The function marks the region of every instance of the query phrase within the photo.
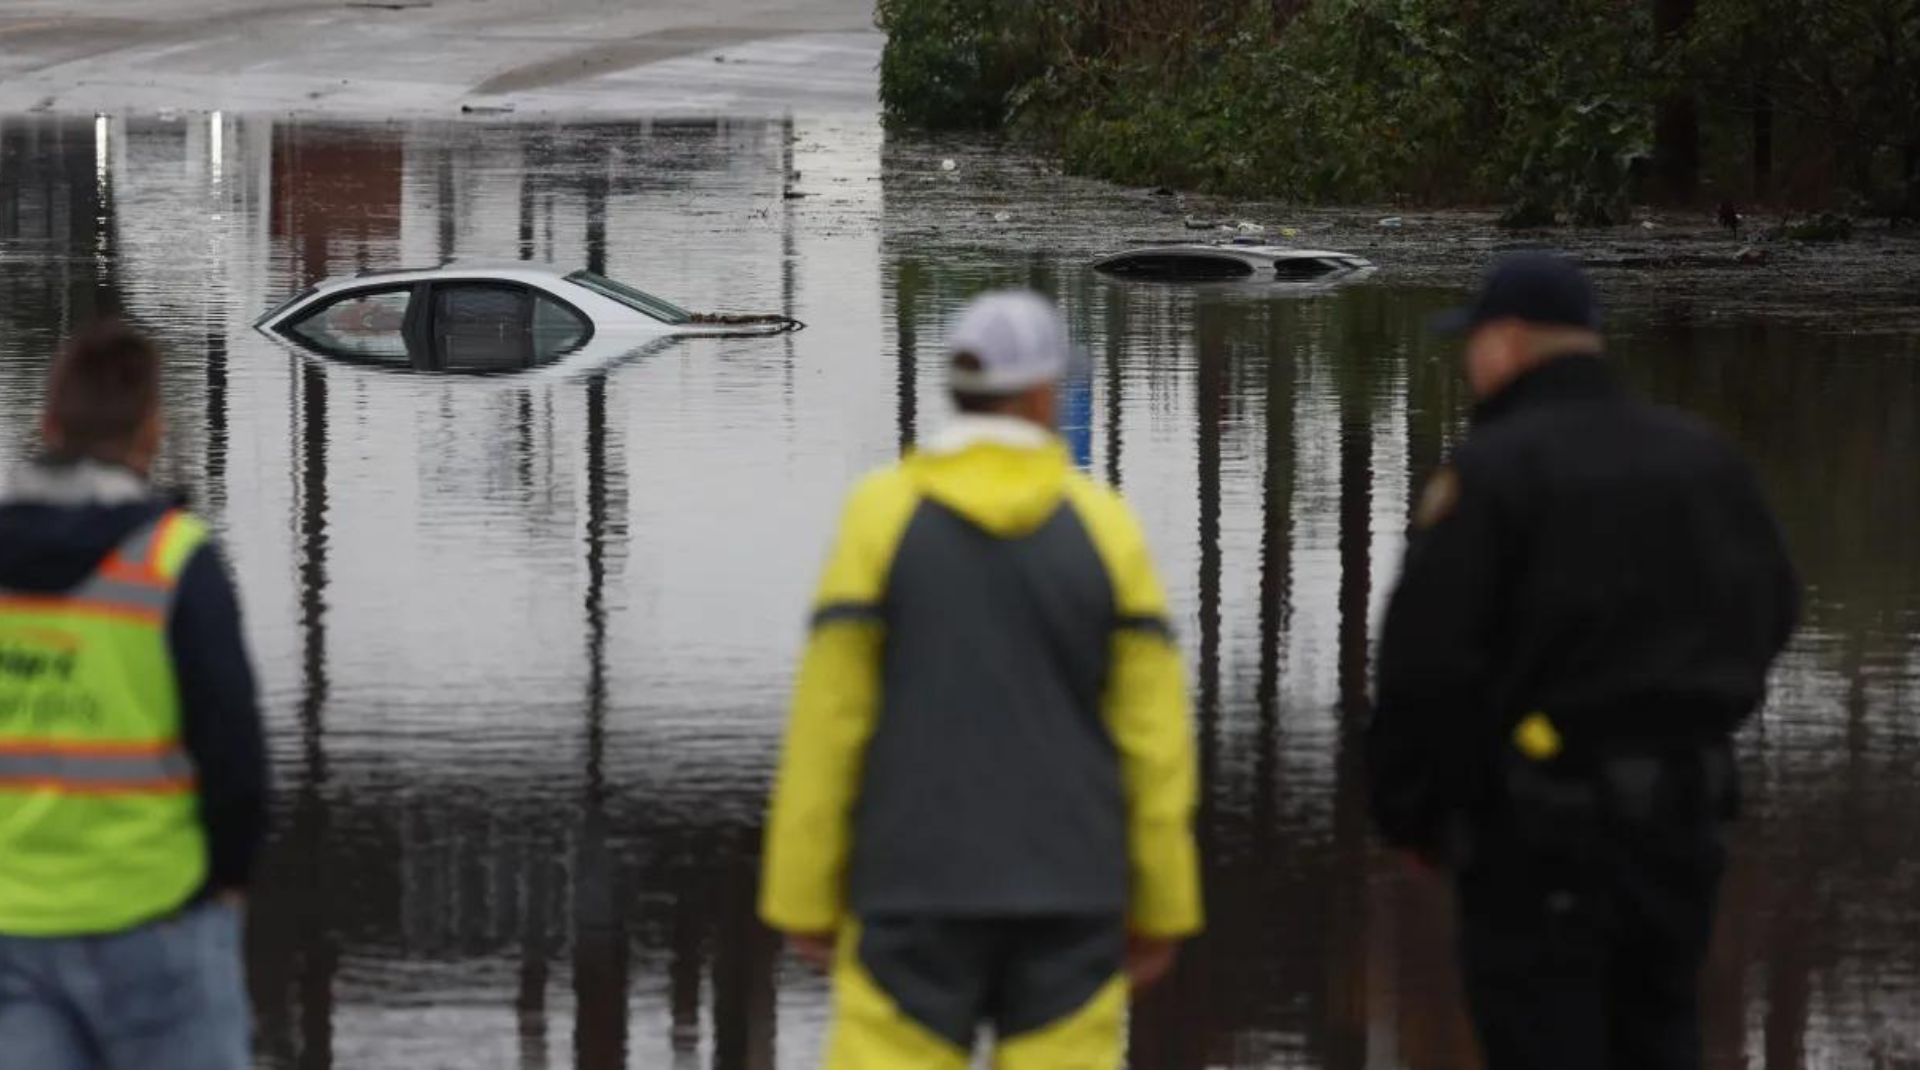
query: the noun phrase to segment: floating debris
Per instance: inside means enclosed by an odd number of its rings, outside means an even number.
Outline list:
[[[954,159],[948,158],[942,161],[940,167],[942,171],[950,173],[956,171],[959,165]]]
[[[1851,239],[1854,229],[1853,221],[1844,215],[1828,212],[1822,212],[1809,219],[1787,225],[1780,231],[1785,239],[1807,242],[1827,242]]]
[[[1382,228],[1397,229],[1403,227],[1404,223],[1404,219],[1399,216],[1391,216],[1378,220],[1377,225]]]

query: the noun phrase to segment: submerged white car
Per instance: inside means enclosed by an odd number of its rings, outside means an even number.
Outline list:
[[[1238,281],[1265,281],[1286,284],[1323,285],[1363,278],[1374,273],[1375,265],[1360,256],[1338,251],[1284,247],[1242,240],[1229,243],[1174,243],[1150,244],[1095,257],[1094,268],[1115,276],[1145,280],[1185,282]]]
[[[268,335],[332,359],[425,371],[460,373],[516,372],[565,362],[566,369],[588,369],[610,363],[661,339],[691,336],[752,336],[790,332],[802,324],[782,315],[701,315],[590,270],[569,271],[536,263],[452,264],[429,269],[408,269],[329,278],[306,289],[264,313],[253,325]]]

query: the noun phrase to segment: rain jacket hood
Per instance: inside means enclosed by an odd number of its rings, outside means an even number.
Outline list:
[[[1053,433],[1031,422],[1011,417],[963,416],[906,458],[901,467],[913,486],[930,498],[996,536],[1015,537],[1030,534],[1047,522],[1063,502],[1072,465],[1065,444]]]

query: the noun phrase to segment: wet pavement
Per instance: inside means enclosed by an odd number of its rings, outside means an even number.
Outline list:
[[[697,5],[644,0],[249,0],[10,0],[0,12],[0,113],[224,109],[384,119],[402,115],[517,114],[782,115],[792,109],[871,112],[876,104],[874,69],[881,47],[870,0],[725,0]]]
[[[890,140],[869,112],[787,120],[364,124],[226,116],[0,117],[0,466],[28,452],[45,358],[63,329],[98,312],[125,311],[165,340],[171,441],[160,472],[194,491],[236,570],[267,706],[281,798],[248,939],[261,1061],[306,1066],[810,1065],[827,1008],[824,983],[783,957],[751,916],[759,820],[809,593],[845,485],[940,424],[939,328],[974,289],[1027,282],[1059,294],[1096,365],[1067,398],[1075,454],[1136,501],[1168,582],[1203,724],[1210,933],[1135,1019],[1136,1065],[1433,1065],[1471,1062],[1448,954],[1444,895],[1371,845],[1346,725],[1366,709],[1371,645],[1419,482],[1462,431],[1466,393],[1423,318],[1456,298],[1497,238],[1470,218],[1381,229],[1366,212],[1290,214],[1307,239],[1362,249],[1383,266],[1374,280],[1322,295],[1124,285],[1087,273],[1083,256],[1122,237],[1180,231],[1168,200],[1066,179],[999,147]],[[1841,276],[1620,263],[1598,275],[1631,378],[1651,396],[1703,412],[1756,458],[1808,581],[1808,617],[1740,749],[1748,799],[1707,984],[1708,1055],[1718,1065],[1920,1064],[1920,544],[1920,340],[1910,248],[1809,255]],[[587,373],[446,377],[310,361],[250,329],[266,305],[321,275],[450,258],[535,258],[601,270],[693,307],[788,311],[811,326],[786,338],[670,343]],[[1600,255],[1646,242],[1624,233],[1590,240]]]

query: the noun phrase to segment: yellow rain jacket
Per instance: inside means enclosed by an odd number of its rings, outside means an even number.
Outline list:
[[[1197,796],[1193,738],[1181,659],[1169,632],[1165,599],[1136,520],[1119,495],[1073,470],[1061,441],[1031,424],[1003,418],[963,417],[943,437],[862,481],[849,500],[817,597],[768,825],[761,912],[768,924],[793,933],[831,933],[849,919],[899,915],[1002,917],[1113,914],[1141,936],[1179,938],[1198,932],[1203,917],[1191,821]]]

